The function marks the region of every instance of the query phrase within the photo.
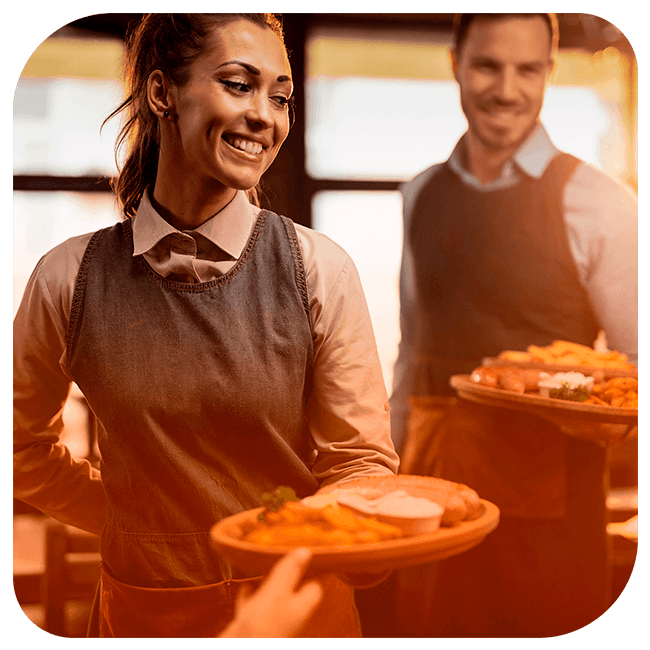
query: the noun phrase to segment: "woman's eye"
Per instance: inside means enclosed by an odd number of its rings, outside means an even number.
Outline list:
[[[244,82],[233,81],[226,79],[219,79],[220,83],[227,88],[231,90],[244,93],[250,91],[251,85]]]
[[[244,94],[253,91],[253,84],[241,81],[237,81],[230,79],[223,79],[219,78],[218,81],[227,89],[232,92],[239,94]],[[283,95],[275,95],[270,97],[270,100],[276,104],[279,108],[284,108],[290,105],[293,101],[293,97],[287,97]]]
[[[284,107],[288,106],[291,103],[292,99],[284,96],[273,96],[271,99],[279,105],[279,106]]]

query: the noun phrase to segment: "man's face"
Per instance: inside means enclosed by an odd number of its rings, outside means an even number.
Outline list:
[[[470,25],[460,51],[452,51],[452,65],[455,77],[460,87],[461,105],[468,121],[470,137],[481,143],[486,149],[496,152],[515,150],[531,132],[541,111],[546,84],[552,67],[551,40],[549,28],[541,16],[522,17],[512,16],[498,19],[477,18]]]

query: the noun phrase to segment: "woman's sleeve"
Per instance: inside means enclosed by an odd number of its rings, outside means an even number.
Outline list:
[[[72,384],[61,365],[65,352],[65,339],[67,316],[61,313],[62,292],[60,283],[48,282],[48,267],[55,273],[61,270],[56,266],[62,260],[49,254],[40,260],[28,283],[14,321],[14,497],[65,523],[97,534],[101,533],[106,517],[106,501],[99,471],[91,466],[87,460],[73,458],[68,448],[59,442],[59,437],[63,427],[62,412]]]
[[[306,261],[315,354],[313,391],[307,406],[307,416],[312,439],[317,455],[313,470],[314,475],[322,485],[366,475],[396,473],[399,461],[390,437],[390,408],[369,312],[357,269],[345,252],[325,237],[316,235],[316,241],[306,243]]]

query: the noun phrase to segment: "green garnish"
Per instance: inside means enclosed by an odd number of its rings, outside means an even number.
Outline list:
[[[262,497],[265,507],[264,511],[258,515],[258,521],[264,521],[266,512],[276,512],[288,501],[299,501],[300,499],[296,494],[292,487],[282,486],[277,488],[272,492],[263,494]]]
[[[578,386],[574,388],[571,388],[569,382],[564,382],[560,388],[549,389],[549,397],[553,398],[579,402],[583,402],[590,396],[591,392],[589,389],[584,386]]]

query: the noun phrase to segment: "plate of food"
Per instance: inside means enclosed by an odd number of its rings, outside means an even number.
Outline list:
[[[605,349],[597,350],[588,346],[562,340],[556,340],[547,346],[530,345],[525,351],[505,350],[496,357],[486,357],[483,361],[483,365],[490,367],[506,366],[525,368],[542,368],[549,372],[566,372],[575,371],[595,376],[600,379],[615,377],[638,377],[638,369],[629,362],[627,355],[619,352]]]
[[[232,564],[261,575],[267,573],[278,559],[297,546],[307,546],[312,550],[311,573],[332,572],[345,574],[380,573],[400,567],[419,565],[444,559],[473,548],[498,526],[500,514],[497,506],[481,498],[469,487],[442,479],[405,475],[358,478],[323,488],[314,495],[303,499],[291,499],[273,507],[260,507],[231,516],[215,524],[211,531],[211,540],[216,547]]]
[[[592,376],[573,371],[567,372],[548,372],[537,369],[508,366],[480,366],[469,375],[454,375],[449,381],[460,397],[475,402],[534,413],[543,416],[558,416],[602,423],[636,425],[638,421],[638,378],[626,376],[597,380]]]

